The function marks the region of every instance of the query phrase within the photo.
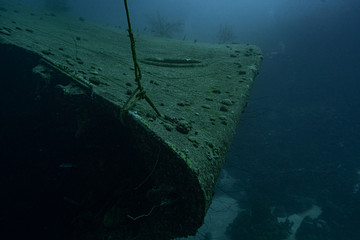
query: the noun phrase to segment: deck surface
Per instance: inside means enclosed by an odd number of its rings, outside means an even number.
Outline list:
[[[251,86],[258,73],[262,59],[261,49],[253,45],[229,44],[213,44],[167,39],[135,33],[137,55],[142,73],[142,81],[145,91],[163,116],[159,118],[145,100],[138,101],[129,113],[133,122],[137,122],[158,141],[162,141],[182,159],[197,178],[205,196],[205,210],[209,207],[218,175],[225,161],[227,151],[242,113],[245,107]],[[73,79],[76,84],[80,85],[89,91],[91,96],[95,96],[114,106],[115,116],[119,117],[120,110],[136,86],[129,40],[126,30],[98,25],[77,18],[55,14],[43,9],[30,8],[24,5],[2,0],[0,11],[0,44],[17,46],[38,54],[50,65]],[[61,87],[69,94],[76,94],[77,88],[70,85]]]

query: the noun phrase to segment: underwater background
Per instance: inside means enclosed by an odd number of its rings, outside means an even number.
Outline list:
[[[360,2],[356,0],[159,0],[130,0],[129,4],[134,30],[141,33],[199,42],[209,42],[219,44],[246,43],[258,45],[263,50],[264,58],[260,72],[253,85],[248,104],[240,122],[219,181],[214,199],[204,223],[196,236],[186,239],[211,239],[228,240],[233,239],[258,240],[296,239],[301,240],[358,240],[360,233],[360,48]],[[33,0],[23,1],[42,5],[52,10],[68,14],[101,24],[126,28],[125,14],[122,0]],[[158,26],[161,21],[170,27],[165,30]]]

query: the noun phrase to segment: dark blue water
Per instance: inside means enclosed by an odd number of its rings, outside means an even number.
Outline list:
[[[252,90],[248,107],[236,135],[225,167],[238,181],[237,187],[247,193],[246,200],[239,194],[232,194],[244,205],[260,199],[270,206],[282,209],[287,216],[304,212],[315,205],[321,207],[321,215],[307,225],[303,224],[303,228],[298,230],[297,239],[358,239],[360,232],[360,194],[359,190],[360,148],[360,49],[358,45],[360,41],[360,11],[359,4],[353,4],[352,7],[320,16],[313,16],[300,22],[289,24],[279,32],[287,44],[286,53],[273,56],[265,56],[261,71]],[[227,232],[231,239],[240,239],[240,234],[235,230]],[[233,226],[241,227],[234,221]],[[319,227],[320,219],[323,225]]]

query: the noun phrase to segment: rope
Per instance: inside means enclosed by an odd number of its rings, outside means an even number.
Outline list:
[[[130,44],[134,66],[135,82],[137,83],[137,87],[133,93],[124,104],[122,111],[120,115],[121,120],[123,120],[123,116],[127,111],[133,107],[138,100],[145,99],[157,114],[158,116],[162,116],[158,110],[151,100],[146,94],[146,93],[141,84],[142,75],[139,64],[138,64],[137,60],[135,44],[135,40],[132,31],[129,13],[127,2],[127,0],[124,0],[124,2],[126,13],[128,25],[128,31],[130,40]],[[135,96],[135,98],[132,103],[130,103],[131,99]]]

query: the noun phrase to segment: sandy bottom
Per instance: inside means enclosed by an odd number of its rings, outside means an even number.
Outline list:
[[[291,234],[288,238],[287,240],[296,240],[295,236],[298,229],[300,227],[301,223],[305,217],[310,217],[311,219],[315,219],[319,217],[322,212],[321,208],[319,206],[313,205],[311,208],[301,213],[297,214],[290,215],[287,219],[293,224],[291,228]],[[278,218],[279,222],[282,222],[286,220],[286,218]]]

